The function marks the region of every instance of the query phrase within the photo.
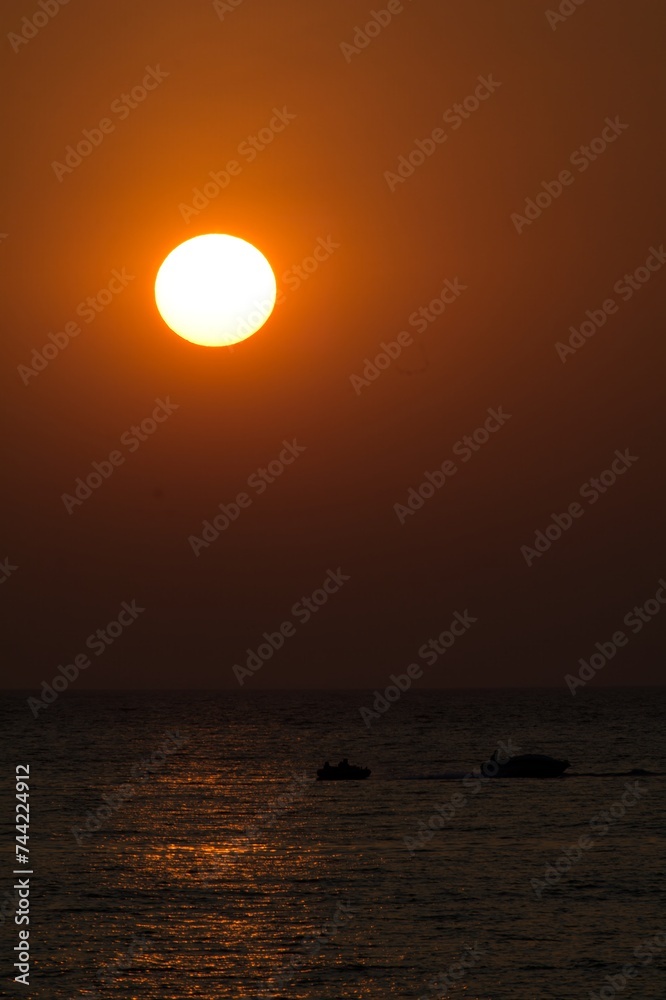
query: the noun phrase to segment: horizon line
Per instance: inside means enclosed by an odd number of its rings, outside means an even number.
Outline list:
[[[316,688],[300,687],[257,687],[245,690],[237,687],[177,687],[124,687],[79,689],[69,693],[81,695],[125,693],[161,693],[182,692],[258,694],[264,693],[287,692],[291,693],[364,692],[376,693],[380,688],[360,687],[320,687]],[[564,693],[565,687],[561,685],[520,685],[461,687],[419,687],[414,689],[414,693],[433,691],[438,692],[452,691],[465,692],[496,691],[560,691]],[[666,684],[651,684],[597,685],[593,691],[659,690],[666,689]],[[0,687],[0,693],[26,693],[33,692],[35,688]]]

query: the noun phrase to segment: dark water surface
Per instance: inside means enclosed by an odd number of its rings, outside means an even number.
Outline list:
[[[255,998],[271,996],[325,1000],[439,997],[472,1000],[587,1000],[591,997],[666,998],[666,912],[663,873],[665,821],[664,693],[652,690],[557,692],[408,692],[367,730],[358,711],[372,695],[354,693],[263,693],[84,694],[68,689],[35,720],[21,695],[3,697],[2,812],[4,839],[2,967],[6,994],[54,998]],[[30,764],[32,988],[12,983],[11,950],[17,939],[12,886],[15,764]],[[476,769],[501,742],[526,752],[546,753],[570,759],[572,776],[553,780],[444,780]],[[368,782],[313,782],[315,768],[344,756],[373,770]],[[629,778],[633,767],[663,773]]]

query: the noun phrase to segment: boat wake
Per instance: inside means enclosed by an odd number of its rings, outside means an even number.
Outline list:
[[[651,771],[643,769],[633,769],[628,771],[598,772],[570,772],[557,777],[569,779],[576,778],[616,778],[666,776],[666,772]],[[468,772],[446,772],[434,774],[396,776],[393,780],[434,781],[459,781],[466,778],[479,779],[484,777],[479,770]],[[490,779],[494,782],[498,780],[518,780],[523,776],[513,775],[504,776]]]

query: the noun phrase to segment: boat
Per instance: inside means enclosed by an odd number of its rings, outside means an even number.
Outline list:
[[[526,754],[512,757],[503,762],[498,759],[498,751],[496,750],[490,759],[498,765],[498,770],[496,774],[491,776],[501,778],[517,777],[534,778],[546,778],[559,777],[565,770],[571,766],[569,760],[559,760],[546,755],[536,754]]]
[[[331,766],[328,761],[317,772],[317,780],[360,780],[368,778],[371,773],[370,769],[348,764],[348,760],[345,758],[336,766]]]

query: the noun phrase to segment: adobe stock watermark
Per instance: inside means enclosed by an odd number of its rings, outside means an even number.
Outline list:
[[[240,7],[245,0],[213,0],[212,5],[220,21],[224,21],[225,15],[232,13],[239,7]]]
[[[412,516],[425,505],[426,501],[432,498],[436,492],[444,487],[448,480],[458,472],[458,467],[452,459],[446,459],[433,471],[423,473],[426,479],[417,487],[410,487],[404,504],[396,503],[392,506],[400,523],[403,526],[408,516]],[[511,414],[505,413],[501,404],[498,409],[490,408],[487,411],[489,415],[481,426],[455,443],[452,449],[453,454],[461,457],[462,464],[468,462],[511,417]]]
[[[82,333],[81,327],[74,319],[65,323],[62,330],[48,333],[48,341],[41,349],[32,348],[31,363],[17,365],[17,371],[24,385],[28,385],[31,377],[35,377],[47,368],[50,362],[69,346],[70,341]],[[107,284],[94,295],[86,297],[77,306],[75,310],[76,315],[82,318],[87,325],[91,324],[126,287],[136,276],[127,273],[125,266],[121,270],[113,269]]]
[[[259,644],[256,651],[247,647],[245,666],[234,664],[232,668],[238,682],[242,687],[246,678],[252,676],[272,657],[274,652],[282,648],[286,640],[296,635],[296,626],[288,619],[281,623],[278,631],[272,633],[264,632],[262,637],[265,641]],[[301,624],[305,624],[327,603],[331,596],[339,591],[345,582],[352,579],[338,568],[336,571],[328,570],[321,587],[314,590],[311,595],[302,597],[292,605],[291,613]]]
[[[552,513],[550,521],[544,530],[539,529],[535,533],[532,545],[522,545],[519,550],[527,565],[531,568],[536,559],[540,559],[564,533],[570,529],[576,519],[580,519],[584,514],[586,509],[578,501],[573,501],[567,507],[565,512],[560,514]],[[638,456],[632,455],[628,448],[623,451],[617,450],[609,468],[605,469],[596,477],[592,477],[581,486],[578,492],[580,497],[587,500],[589,506],[595,504],[638,460]]]
[[[359,708],[360,715],[369,730],[374,721],[387,711],[411,687],[413,680],[420,679],[423,674],[423,669],[418,663],[410,663],[402,675],[391,674],[389,678],[391,682],[382,693],[377,689],[373,692],[375,697],[371,709],[364,706]],[[466,632],[478,619],[471,616],[466,608],[462,614],[456,611],[448,628],[444,630],[434,639],[430,639],[419,648],[418,656],[431,666],[453,646],[458,638],[462,637]]]
[[[7,920],[13,927],[20,899],[17,888],[13,888],[12,892],[5,892],[0,903],[0,928]],[[31,887],[31,902],[34,902],[35,894]],[[28,980],[24,985],[30,985]]]
[[[445,972],[438,973],[435,979],[428,984],[428,992],[421,995],[417,1000],[448,1000],[452,995],[450,991],[454,984],[464,978],[468,970],[473,968],[480,963],[485,952],[478,944],[477,941],[470,945],[466,946],[461,955],[459,961],[452,963]]]
[[[199,556],[201,549],[207,548],[240,516],[241,510],[249,508],[254,500],[248,493],[240,491],[232,502],[218,504],[219,513],[210,520],[205,520],[202,524],[202,536],[190,535],[187,539],[195,556]],[[291,442],[283,440],[284,447],[277,458],[271,460],[265,468],[259,468],[248,477],[247,484],[259,496],[267,490],[268,486],[283,474],[287,466],[291,465],[306,449],[306,446],[299,445],[295,437]]]
[[[564,680],[572,695],[576,695],[577,688],[585,686],[616,654],[619,648],[625,647],[628,643],[630,637],[621,630],[616,630],[608,641],[595,643],[596,652],[592,653],[586,661],[583,657],[579,659],[580,668],[577,675],[566,674]],[[658,581],[659,587],[653,598],[646,600],[644,604],[635,606],[624,615],[623,624],[629,628],[634,635],[642,631],[645,625],[653,620],[661,611],[666,604],[666,579],[662,578]]]
[[[71,515],[76,507],[82,505],[102,483],[110,478],[117,468],[125,464],[126,456],[118,449],[113,449],[105,459],[93,461],[91,471],[75,480],[74,494],[62,493],[61,498],[67,512]],[[173,404],[167,396],[165,401],[158,397],[151,415],[146,417],[138,425],[133,425],[120,436],[120,444],[124,446],[130,454],[134,452],[155,433],[159,425],[165,422],[173,412],[179,408],[181,404]]]
[[[437,804],[427,821],[419,820],[417,831],[414,836],[404,836],[403,841],[411,856],[415,856],[415,852],[431,841],[437,832],[443,829],[444,825],[452,820],[468,803],[468,797],[459,791],[454,791],[445,804]],[[462,787],[473,796],[485,787],[486,783],[497,776],[501,765],[505,763],[513,756],[521,753],[521,748],[513,745],[509,739],[508,743],[498,742],[498,748],[490,758],[482,764],[479,773],[469,772],[462,780]]]
[[[351,43],[341,42],[339,47],[346,62],[350,63],[354,55],[360,55],[383,30],[392,22],[393,18],[405,10],[402,0],[389,0],[385,8],[370,11],[369,20],[362,26],[356,25]],[[409,4],[414,0],[408,0]]]
[[[416,139],[412,148],[407,154],[401,154],[395,171],[386,170],[383,175],[390,191],[394,193],[397,187],[405,183],[449,138],[449,134],[442,127],[435,127],[426,139]],[[502,84],[494,79],[492,73],[487,76],[477,76],[478,83],[473,92],[465,97],[461,103],[457,103],[443,113],[442,118],[446,124],[451,126],[451,132],[455,131],[479,109]]]
[[[330,235],[326,239],[318,237],[311,254],[303,258],[299,264],[293,265],[282,274],[281,281],[290,291],[297,291],[340,246]],[[271,298],[255,299],[252,303],[253,309],[237,324],[236,333],[240,335],[248,335],[257,324],[265,321],[271,313],[273,305]],[[287,297],[282,287],[278,284],[275,302],[276,309],[286,301]]]
[[[24,16],[21,21],[20,31],[8,33],[7,37],[13,52],[18,53],[23,45],[27,45],[60,11],[61,7],[69,3],[69,0],[38,0],[37,9],[31,16]]]
[[[54,702],[78,677],[80,672],[91,665],[91,659],[84,653],[79,653],[73,659],[71,663],[59,664],[57,668],[58,672],[53,678],[50,684],[43,680],[41,687],[41,698],[29,697],[26,702],[36,719],[40,711]],[[102,629],[98,629],[86,638],[85,646],[99,658],[136,620],[145,609],[137,606],[135,598],[131,602],[123,601],[116,619],[112,620]]]
[[[554,863],[546,863],[544,871],[544,875],[542,879],[532,878],[530,883],[537,898],[541,899],[543,893],[561,881],[563,876],[568,874],[575,863],[581,860],[584,851],[592,849],[595,845],[595,840],[587,833],[583,833],[573,845],[565,848]],[[612,803],[607,810],[603,810],[596,814],[589,820],[588,827],[597,837],[604,837],[615,824],[649,792],[648,786],[642,787],[638,780],[626,783],[623,795]]]
[[[179,203],[178,209],[184,221],[188,223],[202,211],[229,186],[232,178],[240,175],[244,166],[238,159],[230,159],[222,170],[208,172],[209,179],[200,187],[193,188],[191,204]],[[288,111],[287,106],[281,108],[273,107],[273,118],[255,134],[248,135],[237,145],[237,155],[243,159],[246,164],[252,163],[262,151],[272,144],[277,135],[283,132],[290,123],[298,116]]]
[[[114,791],[102,795],[102,804],[93,811],[88,809],[84,826],[72,826],[71,832],[78,846],[83,846],[86,838],[100,830],[104,822],[116,811],[136,794],[137,786],[145,783],[150,780],[150,776],[158,773],[165,765],[169,756],[177,752],[189,742],[189,738],[180,734],[179,729],[167,733],[160,746],[149,757],[143,758],[133,765],[129,782],[116,787]]]
[[[4,584],[19,568],[19,567],[10,563],[9,558],[7,557],[0,561],[0,584]]]
[[[235,864],[244,851],[250,849],[266,831],[270,829],[280,817],[290,810],[303,796],[308,788],[316,781],[315,777],[305,772],[294,774],[289,784],[276,796],[268,802],[265,809],[258,813],[252,823],[236,841],[233,849],[229,851],[205,853],[203,861],[199,860],[196,867],[197,883],[203,889],[215,889],[219,879],[227,877],[230,864]]]
[[[394,341],[380,342],[380,351],[373,359],[365,357],[362,375],[351,374],[349,378],[356,395],[360,395],[363,389],[370,386],[401,355],[404,348],[411,346],[414,342],[412,334],[406,330],[401,330]],[[407,324],[421,334],[445,312],[446,308],[454,303],[469,286],[462,284],[457,276],[454,280],[446,279],[440,292],[426,306],[421,306],[410,314]]]
[[[617,973],[604,976],[605,985],[596,993],[590,991],[588,1000],[610,1000],[626,988],[630,980],[638,977],[641,969],[631,962],[622,966],[621,970]],[[643,967],[652,963],[657,955],[666,948],[666,933],[661,932],[643,939],[633,950],[633,957],[640,960]]]
[[[329,234],[326,238],[318,237],[311,253],[302,259],[299,264],[293,265],[282,274],[281,281],[290,291],[296,291],[318,270],[322,263],[328,260],[341,245],[333,240]],[[279,289],[277,297],[276,305],[281,304],[281,292]]]
[[[84,128],[81,133],[82,137],[65,148],[64,162],[52,161],[51,167],[60,184],[66,175],[70,174],[101,145],[105,138],[116,130],[116,124],[112,118],[105,116],[93,128]],[[123,93],[110,104],[110,113],[120,121],[127,119],[133,110],[145,101],[149,93],[157,89],[164,80],[169,77],[170,73],[162,70],[158,63],[157,67],[145,66],[146,72],[140,83],[133,86],[129,92]]]
[[[527,198],[521,214],[517,212],[511,213],[510,219],[519,236],[527,226],[531,226],[554,201],[561,196],[565,188],[571,186],[576,178],[569,170],[563,169],[558,173],[556,181],[541,181],[541,189],[533,198]],[[618,115],[612,119],[606,116],[601,134],[591,140],[588,145],[582,145],[571,153],[568,162],[582,175],[630,125],[621,122]]]
[[[562,0],[557,9],[557,10],[548,9],[544,12],[547,21],[553,31],[557,29],[558,24],[566,22],[578,9],[586,0]]]
[[[606,322],[609,317],[617,313],[619,306],[614,298],[609,297],[596,309],[585,311],[586,318],[577,329],[574,325],[569,326],[570,336],[565,344],[559,341],[555,343],[555,351],[563,364],[587,343]],[[651,245],[645,262],[630,273],[626,273],[614,283],[613,291],[626,303],[649,282],[653,274],[659,271],[666,262],[666,252],[662,243],[658,249]]]

